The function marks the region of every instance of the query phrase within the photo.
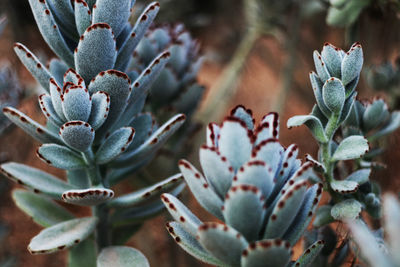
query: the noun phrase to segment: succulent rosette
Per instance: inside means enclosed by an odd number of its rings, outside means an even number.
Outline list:
[[[196,199],[202,207],[217,218],[219,222],[203,222],[192,213],[176,198],[168,194],[162,194],[162,200],[175,221],[167,224],[168,231],[178,244],[190,254],[203,261],[220,266],[267,266],[284,266],[291,260],[292,246],[299,240],[312,218],[321,196],[322,184],[309,185],[308,179],[313,173],[312,162],[302,163],[298,157],[298,148],[294,143],[286,148],[279,143],[279,122],[277,113],[268,113],[256,127],[251,111],[242,106],[237,106],[220,126],[212,122],[207,129],[207,143],[200,148],[200,162],[204,175],[185,159],[179,162],[181,173]],[[319,250],[322,246],[322,242],[316,242],[312,250]]]

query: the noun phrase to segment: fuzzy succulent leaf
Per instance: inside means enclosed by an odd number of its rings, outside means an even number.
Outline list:
[[[371,173],[371,169],[369,168],[364,168],[366,169],[361,169],[354,172],[348,176],[346,178],[347,181],[353,181],[358,183],[358,185],[361,185],[369,181],[369,177]]]
[[[57,168],[68,170],[81,169],[87,166],[86,165],[82,157],[76,152],[68,148],[68,147],[55,144],[44,144],[37,149],[36,153],[40,159],[48,164]]]
[[[63,121],[65,121],[67,120],[64,113],[63,109],[62,98],[63,98],[62,94],[62,90],[55,80],[54,79],[50,79],[49,85],[49,89],[52,105],[59,118]]]
[[[358,189],[359,185],[357,182],[349,180],[335,180],[333,179],[330,183],[331,188],[336,192],[343,194],[355,193]]]
[[[199,227],[202,223],[189,209],[174,196],[169,194],[163,194],[161,198],[165,206],[174,219],[189,233],[194,236],[196,235]]]
[[[324,85],[319,78],[315,72],[311,72],[310,75],[309,75],[314,94],[317,104],[320,109],[324,115],[324,116],[328,118],[331,114],[331,110],[327,107],[324,101],[322,94],[322,89]]]
[[[89,124],[82,121],[70,121],[61,126],[60,131],[60,135],[62,139],[66,144],[72,148],[81,152],[87,151],[91,146],[93,142],[95,133],[93,128]]]
[[[120,70],[125,69],[128,65],[132,54],[137,45],[144,35],[146,31],[153,21],[157,14],[160,6],[160,4],[156,2],[152,2],[154,3],[149,4],[140,16],[132,30],[130,34],[128,39],[120,46],[120,51],[116,60],[116,68]]]
[[[272,215],[269,217],[267,225],[265,229],[264,238],[279,238],[283,236],[283,235],[289,227],[300,208],[305,195],[308,183],[303,180],[299,180],[291,185],[284,194],[282,194],[277,200],[277,204],[272,211]]]
[[[328,142],[328,140],[321,122],[318,118],[312,115],[298,115],[300,116],[295,116],[290,118],[287,123],[288,128],[300,126],[304,124],[309,128],[313,135],[319,142],[324,143]]]
[[[60,200],[63,192],[67,190],[74,189],[74,186],[66,183],[60,179],[52,175],[38,169],[27,166],[26,165],[13,162],[9,162],[1,165],[1,170],[7,177],[32,190],[50,197],[55,199]]]
[[[325,62],[323,62],[322,58],[318,51],[314,51],[313,56],[315,66],[316,70],[317,73],[322,82],[325,83],[331,76],[327,70]]]
[[[65,62],[64,62],[61,60],[56,58],[52,58],[49,63],[49,71],[54,78],[54,80],[57,84],[62,85],[63,83],[63,76],[68,69],[68,67]]]
[[[31,136],[37,140],[42,143],[54,143],[63,144],[59,137],[41,125],[36,122],[26,115],[18,110],[11,107],[4,107],[3,110],[4,115],[9,118],[12,122],[22,129]]]
[[[141,113],[135,116],[134,116],[132,120],[129,124],[129,126],[133,127],[135,129],[140,129],[140,131],[136,132],[135,137],[128,149],[128,150],[132,150],[137,148],[145,142],[145,141],[152,133],[155,122],[153,117],[151,113]]]
[[[132,141],[135,134],[135,130],[131,127],[124,127],[119,129],[114,132],[108,137],[104,141],[96,153],[95,159],[98,164],[104,164],[110,162],[116,158],[125,151]]]
[[[196,199],[204,209],[211,213],[218,218],[223,218],[222,214],[221,209],[223,202],[219,196],[211,189],[208,183],[201,173],[196,170],[195,167],[185,160],[181,160],[179,163],[179,167],[182,174],[185,180]]]
[[[104,72],[100,72],[90,83],[88,87],[89,91],[93,94],[100,91],[107,93],[109,96],[110,103],[109,111],[106,122],[102,124],[101,128],[96,131],[96,139],[102,137],[109,131],[110,127],[116,123],[124,110],[127,104],[128,99],[131,94],[131,82],[129,78],[125,73],[114,70],[109,70]]]
[[[92,19],[92,15],[90,10],[86,2],[84,1],[74,0],[74,12],[76,27],[77,31],[80,36],[84,34],[85,30],[91,25]]]
[[[32,52],[22,44],[17,42],[14,46],[14,50],[17,55],[23,64],[46,91],[49,92],[49,81],[52,77],[52,75]]]
[[[101,188],[90,188],[86,189],[76,189],[70,190],[63,192],[62,197],[63,201],[71,204],[83,206],[94,206],[108,201],[114,197],[114,193],[111,189]]]
[[[344,85],[348,84],[356,78],[358,77],[361,71],[363,63],[363,51],[361,46],[359,43],[355,43],[351,48],[346,54],[343,59],[341,67],[341,80]]]
[[[334,205],[331,210],[331,215],[334,219],[339,220],[347,220],[356,219],[359,215],[361,212],[362,208],[362,204],[358,201],[354,199],[347,199]]]
[[[289,242],[278,239],[266,239],[264,240],[258,241],[251,244],[243,251],[241,259],[241,266],[246,267],[265,267],[286,266],[290,261],[292,252]]]
[[[283,237],[283,239],[288,241],[291,244],[296,244],[297,242],[302,236],[304,232],[307,228],[312,219],[312,215],[314,215],[316,211],[317,207],[322,196],[322,190],[323,186],[321,183],[315,185],[308,189],[305,195],[301,206],[296,216],[286,232]]]
[[[83,266],[88,267],[96,267],[96,257],[97,255],[96,246],[93,240],[89,239],[87,239],[77,245],[70,248],[68,254],[68,266],[71,267],[79,267]]]
[[[130,247],[122,246],[110,246],[102,249],[97,259],[97,267],[106,267],[110,266],[121,267],[128,267],[133,265],[139,267],[150,267],[149,263],[145,256],[138,250]]]
[[[113,68],[117,56],[116,43],[111,27],[105,23],[96,23],[87,28],[84,34],[82,35],[74,54],[76,70],[83,78],[87,84],[99,73]]]
[[[85,218],[81,218],[69,220],[52,226],[43,230],[31,240],[28,249],[31,254],[46,254],[51,253],[65,249],[75,245],[84,240],[92,233],[96,226],[98,219],[94,217],[87,217]]]
[[[109,205],[107,206],[118,208],[136,206],[155,199],[159,199],[162,194],[167,192],[179,185],[180,185],[183,179],[181,174],[176,174],[160,182],[155,184],[148,187],[143,188],[134,192],[124,195],[118,197],[106,204]]]
[[[107,119],[110,108],[110,98],[108,93],[102,91],[98,91],[93,94],[92,95],[92,103],[91,112],[90,116],[88,120],[89,124],[96,130],[99,129],[106,120]]]
[[[234,228],[242,234],[249,241],[257,240],[262,224],[264,220],[265,210],[264,204],[265,200],[260,190],[254,186],[243,184],[236,186],[232,186],[225,197],[223,212],[224,218],[226,223]],[[242,219],[246,217],[246,221]]]
[[[232,168],[228,162],[225,157],[221,156],[216,150],[206,146],[201,146],[199,153],[199,157],[203,172],[207,180],[221,197],[225,195],[231,185],[234,174]]]
[[[373,139],[376,139],[383,136],[388,134],[396,130],[400,127],[400,112],[397,111],[392,113],[389,121],[384,127],[375,133],[369,138]]]
[[[225,120],[222,125],[220,129],[219,150],[222,156],[226,156],[228,160],[232,166],[235,170],[239,169],[250,157],[252,150],[252,144],[251,140],[249,136],[249,131],[245,123],[233,117]]]
[[[355,135],[346,138],[343,140],[341,142],[335,151],[332,157],[332,161],[345,160],[356,159],[362,157],[369,149],[368,141],[362,136],[359,136]]]
[[[92,105],[89,93],[87,89],[80,86],[72,86],[63,93],[63,98],[62,103],[63,111],[67,120],[72,121],[77,120],[86,122],[90,115]]]
[[[199,260],[206,263],[218,266],[228,266],[221,261],[217,259],[204,249],[196,238],[190,233],[185,230],[182,225],[176,222],[168,222],[166,226],[170,234],[174,239],[179,246],[181,247],[188,253]]]
[[[227,225],[218,223],[204,223],[199,227],[198,232],[198,239],[201,245],[212,255],[216,258],[228,264],[233,266],[237,266],[240,261],[241,256],[242,252],[248,245],[246,239],[238,232],[233,228]]]
[[[336,114],[340,114],[344,105],[346,99],[345,90],[345,89],[342,83],[339,79],[332,77],[326,81],[322,89],[322,94],[323,100],[325,104],[332,112]]]
[[[319,254],[323,248],[325,242],[322,240],[318,240],[305,250],[305,251],[293,265],[293,266],[300,267],[306,267],[310,266]]]
[[[341,76],[341,71],[342,57],[339,49],[335,47],[331,44],[329,43],[325,43],[321,53],[322,61],[326,62],[326,66],[328,70],[332,77],[340,78]]]
[[[62,119],[60,119],[54,108],[52,103],[51,96],[50,96],[46,94],[43,94],[39,96],[39,104],[41,109],[43,113],[50,122],[54,125],[58,127],[63,123]]]
[[[33,221],[42,226],[47,227],[51,226],[55,224],[68,220],[75,218],[71,213],[64,208],[53,201],[43,196],[30,192],[23,190],[15,190],[12,194],[13,199],[16,205],[29,216],[33,219]]]
[[[131,0],[123,0],[118,2],[105,0],[97,0],[96,5],[93,9],[92,22],[93,24],[98,23],[106,23],[110,26],[113,31],[114,35],[117,36],[120,34],[129,18],[130,12]]]

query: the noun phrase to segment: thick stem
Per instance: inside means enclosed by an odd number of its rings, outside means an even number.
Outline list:
[[[207,104],[199,116],[201,121],[206,124],[210,121],[214,121],[219,119],[221,115],[226,109],[236,92],[236,84],[240,77],[240,73],[246,61],[249,54],[260,35],[260,33],[257,28],[250,28],[246,33],[235,53],[232,59],[214,86],[210,91],[209,100]]]
[[[92,214],[98,218],[98,222],[95,233],[96,242],[97,244],[99,254],[101,250],[101,249],[110,245],[111,243],[109,229],[109,211],[106,205],[102,204],[96,206],[92,208]]]

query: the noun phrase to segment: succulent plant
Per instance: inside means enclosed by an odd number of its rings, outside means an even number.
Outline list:
[[[97,257],[97,266],[108,266],[110,254],[117,266],[148,266],[148,262],[139,251],[128,247],[121,247],[142,225],[143,221],[160,212],[164,207],[158,196],[166,192],[176,195],[183,189],[182,178],[179,174],[134,192],[114,198],[112,187],[149,162],[158,150],[185,121],[185,114],[177,114],[159,127],[150,114],[141,112],[151,83],[156,79],[170,58],[170,51],[164,51],[154,56],[140,74],[123,72],[129,64],[132,53],[157,13],[160,4],[154,2],[147,7],[133,28],[127,23],[134,0],[117,1],[101,0],[86,2],[82,0],[69,1],[31,0],[30,4],[39,28],[45,40],[60,58],[51,60],[49,70],[24,45],[17,43],[14,48],[20,59],[46,91],[39,98],[40,107],[47,120],[47,126],[41,125],[16,109],[8,106],[3,108],[4,114],[14,123],[42,144],[37,148],[37,156],[49,165],[66,171],[67,181],[38,169],[14,162],[2,164],[0,169],[5,175],[33,192],[22,190],[14,190],[13,197],[18,207],[45,229],[30,241],[28,249],[32,254],[50,253],[69,248],[69,265],[74,266],[95,266]],[[69,204],[92,207],[92,215],[84,218],[77,218],[54,201],[63,201]]]
[[[310,78],[317,104],[315,105],[310,115],[296,116],[289,119],[287,126],[292,127],[304,124],[309,128],[320,147],[317,161],[308,154],[307,159],[315,163],[324,178],[324,188],[330,192],[332,199],[332,206],[326,206],[320,208],[314,224],[319,226],[330,222],[334,219],[342,220],[348,218],[354,218],[358,216],[364,206],[359,202],[364,199],[365,194],[360,191],[359,187],[369,182],[370,168],[357,169],[347,176],[337,177],[334,171],[339,161],[356,160],[365,155],[369,149],[368,141],[360,133],[347,136],[334,140],[335,134],[349,116],[355,103],[355,97],[357,93],[354,89],[357,85],[363,63],[363,54],[361,45],[357,43],[353,44],[349,51],[345,52],[326,42],[321,53],[314,51],[314,60],[317,73],[311,72]],[[359,192],[362,196],[358,197]]]
[[[171,54],[170,59],[150,88],[148,104],[151,106],[150,110],[154,113],[159,116],[167,110],[173,110],[180,113],[183,113],[189,116],[195,111],[202,97],[204,88],[196,82],[196,77],[203,60],[199,53],[199,46],[197,41],[193,40],[189,32],[187,32],[181,23],[176,25],[171,25],[155,26],[145,35],[136,48],[133,59],[131,63],[131,69],[135,70],[140,74],[157,54],[168,49]]]
[[[400,265],[400,244],[399,237],[400,233],[398,227],[400,223],[400,204],[398,198],[392,194],[388,194],[383,197],[383,213],[384,217],[383,224],[383,230],[385,233],[386,241],[383,240],[383,232],[379,230],[372,232],[362,220],[349,221],[348,224],[352,234],[353,241],[358,245],[361,258],[370,266],[394,267]]]
[[[168,232],[182,248],[201,261],[220,266],[285,266],[291,261],[291,248],[301,237],[312,218],[321,197],[322,184],[309,185],[308,180],[313,171],[311,162],[302,163],[297,157],[298,149],[295,143],[285,148],[279,143],[279,122],[277,113],[268,113],[256,127],[251,111],[242,106],[237,106],[221,125],[210,123],[207,129],[207,143],[200,148],[199,155],[204,175],[186,160],[180,160],[179,165],[182,174],[193,194],[202,207],[222,222],[203,222],[192,213],[174,195],[162,194],[162,200],[175,221],[167,224]],[[311,250],[316,254],[322,247],[322,241],[315,243]],[[300,261],[311,255],[309,250]]]

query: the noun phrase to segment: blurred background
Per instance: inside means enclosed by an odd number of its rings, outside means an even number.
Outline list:
[[[252,109],[257,121],[265,114],[271,111],[279,111],[281,122],[281,142],[285,145],[297,143],[302,154],[316,155],[317,146],[306,127],[289,130],[285,127],[287,119],[293,115],[309,113],[314,103],[314,98],[307,74],[314,69],[312,56],[313,50],[321,50],[326,41],[347,51],[355,40],[362,44],[364,51],[364,68],[358,88],[358,99],[371,99],[378,96],[387,100],[391,110],[399,109],[400,81],[398,68],[400,52],[400,3],[396,0],[183,0],[160,0],[161,10],[156,20],[158,24],[182,22],[199,42],[205,60],[198,76],[198,82],[206,87],[205,95],[195,119],[203,126],[210,121],[220,122],[230,109],[239,104]],[[0,67],[7,66],[7,71],[0,71],[0,77],[11,81],[4,89],[0,87],[0,100],[12,99],[19,108],[36,120],[44,123],[35,92],[39,86],[13,53],[13,43],[18,41],[25,44],[45,62],[55,57],[39,34],[27,0],[0,0],[0,14],[7,16],[7,22],[0,38]],[[26,248],[30,238],[42,229],[16,207],[11,198],[11,190],[19,186],[0,178],[0,266],[65,266],[66,252],[41,256],[31,256]],[[188,255],[175,244],[166,231],[164,226],[169,217],[165,213],[146,223],[128,243],[143,252],[148,258],[152,266],[205,266]],[[24,163],[63,176],[60,172],[42,163],[35,155],[37,143],[16,127],[6,127],[0,138],[0,162],[11,160]],[[400,192],[400,131],[388,137],[382,145],[388,148],[379,160],[387,165],[374,171],[373,179],[379,183],[384,191]],[[188,189],[181,196],[201,218],[206,219],[206,215],[192,197]],[[195,151],[202,144],[205,134],[204,126],[190,139]],[[149,1],[137,0],[134,13],[138,14]],[[80,215],[89,214],[89,210],[68,206],[75,213]],[[187,154],[186,158],[195,159],[197,153]],[[168,177],[170,173],[161,173],[158,179]]]

